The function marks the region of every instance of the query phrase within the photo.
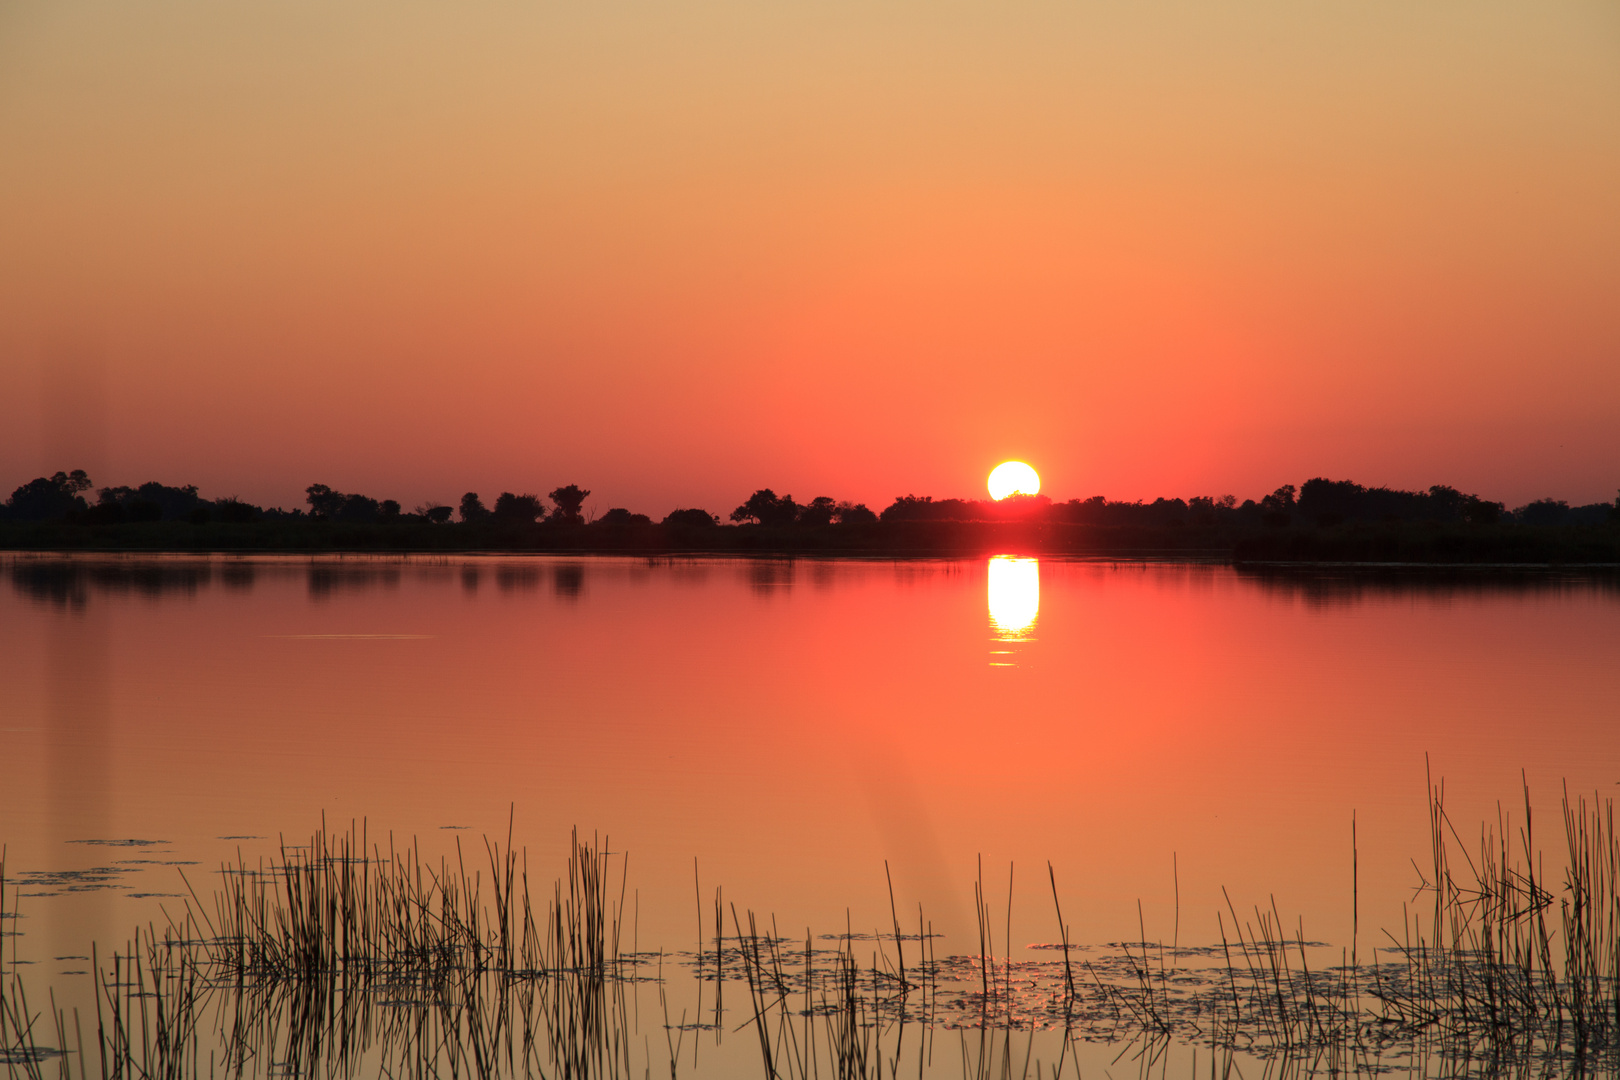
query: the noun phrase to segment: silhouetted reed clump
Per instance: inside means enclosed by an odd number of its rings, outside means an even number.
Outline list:
[[[612,896],[609,860],[604,848],[575,836],[566,874],[538,909],[530,894],[525,859],[486,840],[487,874],[468,871],[462,858],[429,866],[415,848],[367,846],[364,829],[333,837],[323,829],[304,848],[283,847],[275,864],[225,866],[222,885],[206,904],[195,894],[168,927],[139,929],[123,949],[95,963],[96,1013],[92,1057],[85,1054],[78,1012],[31,1013],[15,964],[0,1018],[0,1059],[10,1076],[72,1075],[75,1059],[81,1076],[164,1077],[274,1073],[308,1074],[628,1076],[629,1051],[623,988],[641,961],[619,953],[624,895]],[[39,1015],[53,1016],[53,1029],[43,1032]]]

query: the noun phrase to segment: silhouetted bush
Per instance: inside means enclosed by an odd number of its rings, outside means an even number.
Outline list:
[[[237,524],[249,523],[261,516],[262,511],[258,507],[240,500],[233,495],[214,501],[214,511],[216,519],[222,523]]]
[[[674,510],[663,519],[663,524],[704,528],[719,526],[719,518],[704,510],[695,508]]]
[[[1545,498],[1537,500],[1513,510],[1513,516],[1516,521],[1522,524],[1537,526],[1555,525],[1563,523],[1569,514],[1570,509],[1567,501]]]
[[[433,524],[442,524],[448,522],[454,511],[451,507],[429,502],[424,502],[416,507],[413,512],[417,516],[426,521]]]
[[[946,522],[1035,520],[1052,517],[1052,502],[1047,496],[1018,494],[999,501],[992,500],[934,499],[928,496],[919,497],[912,495],[898,497],[879,517],[883,522],[916,521]]]
[[[1608,503],[1592,503],[1571,508],[1569,516],[1566,520],[1566,524],[1587,526],[1604,525],[1612,523],[1620,523],[1620,505]]]
[[[497,497],[493,510],[493,517],[499,521],[531,524],[545,516],[546,512],[538,496],[531,494],[516,495],[510,492],[503,492]]]
[[[863,503],[851,504],[846,502],[839,504],[837,515],[839,525],[867,525],[876,523],[879,519],[877,514],[872,511]]]
[[[625,508],[611,508],[597,520],[598,524],[610,526],[620,526],[651,525],[651,518],[645,514],[633,513]]]
[[[937,502],[930,496],[919,497],[910,494],[899,496],[879,515],[882,522],[963,520],[960,510],[967,505],[963,500],[949,499]]]
[[[479,521],[488,516],[488,511],[476,492],[467,492],[462,496],[459,506],[459,513],[462,523],[471,523]]]

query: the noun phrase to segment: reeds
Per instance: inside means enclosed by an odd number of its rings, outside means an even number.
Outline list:
[[[389,1076],[651,1078],[652,1048],[635,1045],[636,985],[657,980],[670,1079],[677,1080],[685,1030],[749,1031],[763,1080],[869,1080],[961,1070],[964,1080],[1060,1080],[1083,1044],[1113,1044],[1142,1071],[1163,1075],[1173,1053],[1199,1052],[1212,1077],[1256,1064],[1269,1076],[1369,1075],[1397,1068],[1411,1075],[1620,1075],[1620,854],[1611,799],[1562,798],[1562,841],[1551,878],[1537,842],[1528,790],[1520,823],[1501,813],[1466,844],[1446,811],[1444,785],[1430,785],[1428,866],[1420,883],[1423,903],[1367,962],[1355,940],[1334,965],[1273,902],[1217,912],[1218,945],[1182,946],[1178,927],[1169,944],[1148,939],[1081,949],[1064,917],[1055,869],[1048,867],[1060,961],[1014,958],[1008,913],[996,912],[979,878],[977,952],[940,957],[923,911],[903,925],[890,881],[890,925],[882,931],[787,938],[772,920],[713,898],[713,936],[706,936],[702,889],[696,953],[624,953],[627,865],[594,839],[572,838],[565,872],[549,890],[531,892],[526,854],[489,840],[474,870],[461,851],[430,866],[414,845],[369,843],[364,825],[281,848],[273,862],[223,866],[220,885],[205,899],[195,891],[165,927],[145,926],[110,956],[94,950],[94,1031],[50,998],[32,1005],[17,967],[16,939],[0,937],[0,1072],[9,1077]],[[671,1022],[667,979],[684,969],[697,991],[697,1023]],[[0,851],[0,916],[17,915]],[[953,1032],[958,1052],[936,1053],[939,1034]],[[704,987],[713,987],[712,1016],[705,1020]]]
[[[468,871],[458,843],[456,860],[428,866],[414,847],[367,847],[363,825],[337,837],[319,830],[306,848],[281,847],[279,862],[222,867],[222,884],[206,905],[195,893],[168,927],[139,929],[123,949],[95,962],[96,1048],[101,1077],[177,1077],[253,1073],[491,1076],[540,1073],[563,1077],[629,1077],[629,1042],[623,984],[637,977],[638,959],[619,954],[624,894],[613,896],[609,855],[596,841],[573,839],[566,875],[557,881],[550,903],[537,914],[529,892],[526,866],[509,845],[486,844],[487,871]],[[64,1078],[71,1076],[65,1015],[53,1008],[55,1042],[46,1042],[16,971],[0,1009],[0,1057],[8,1076],[42,1077],[47,1062]],[[78,1076],[96,1072],[79,1047]],[[4,866],[0,862],[0,903],[4,902]]]
[[[1446,813],[1443,783],[1430,788],[1431,876],[1421,883],[1434,904],[1426,922],[1413,914],[1393,946],[1403,963],[1377,977],[1371,989],[1386,1018],[1402,1026],[1431,1032],[1452,1051],[1495,1058],[1549,1053],[1583,1068],[1595,1057],[1620,1060],[1620,843],[1615,832],[1613,799],[1562,796],[1564,847],[1562,883],[1555,893],[1534,838],[1534,815],[1527,785],[1524,791],[1524,820],[1517,826],[1500,810],[1497,823],[1482,828],[1472,854]]]

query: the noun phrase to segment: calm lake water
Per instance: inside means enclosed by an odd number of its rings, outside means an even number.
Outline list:
[[[1337,949],[1351,934],[1354,818],[1361,934],[1398,925],[1428,851],[1426,770],[1445,782],[1450,814],[1465,829],[1521,805],[1521,771],[1546,821],[1555,824],[1560,789],[1613,796],[1620,781],[1620,591],[1614,579],[1557,575],[1255,574],[1218,566],[1064,560],[866,561],[568,558],[6,558],[0,600],[0,819],[9,879],[24,886],[21,953],[45,980],[84,970],[90,939],[119,943],[183,891],[178,862],[202,891],[222,858],[261,859],[318,827],[364,819],[371,836],[414,836],[433,854],[462,846],[484,861],[482,835],[513,835],[542,880],[559,872],[574,826],[625,853],[638,947],[689,948],[697,937],[698,893],[775,917],[784,934],[890,926],[887,867],[901,911],[925,910],[946,950],[974,950],[976,878],[1016,947],[1057,940],[1046,867],[1053,865],[1074,939],[1217,941],[1216,910],[1275,905],[1288,924]]]

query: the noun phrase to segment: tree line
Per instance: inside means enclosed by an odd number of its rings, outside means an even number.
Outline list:
[[[1511,510],[1499,503],[1440,484],[1417,492],[1314,477],[1299,487],[1284,485],[1258,500],[1238,501],[1234,495],[1158,498],[1152,502],[1109,500],[1101,496],[1056,503],[1044,496],[1016,495],[1001,501],[900,496],[879,516],[882,521],[942,521],[1041,520],[1054,523],[1153,528],[1207,526],[1328,528],[1347,523],[1439,523],[1481,525],[1508,523],[1535,525],[1597,525],[1620,521],[1620,500],[1571,507],[1566,500],[1540,499]]]
[[[729,520],[738,526],[773,528],[874,526],[881,523],[1017,521],[1162,529],[1191,527],[1268,528],[1328,528],[1347,523],[1437,523],[1475,525],[1581,526],[1620,522],[1620,501],[1571,506],[1565,500],[1539,499],[1515,508],[1443,485],[1410,491],[1317,477],[1241,503],[1233,495],[1114,502],[1102,496],[1056,502],[1047,497],[1017,495],[1001,501],[903,495],[878,514],[864,505],[820,495],[803,504],[763,487],[730,512]],[[90,502],[91,480],[83,469],[34,479],[16,488],[0,508],[0,520],[23,522],[57,521],[88,526],[170,522],[241,524],[296,521],[364,524],[597,526],[627,529],[654,525],[651,517],[616,506],[588,522],[583,507],[591,491],[574,483],[557,487],[544,496],[503,491],[488,506],[477,492],[466,492],[455,506],[428,501],[406,512],[398,501],[339,491],[322,483],[306,487],[305,509],[263,508],[232,496],[202,499],[196,485],[171,486],[157,482],[100,488]],[[660,525],[702,529],[720,526],[720,517],[701,508],[682,508],[665,515]]]

